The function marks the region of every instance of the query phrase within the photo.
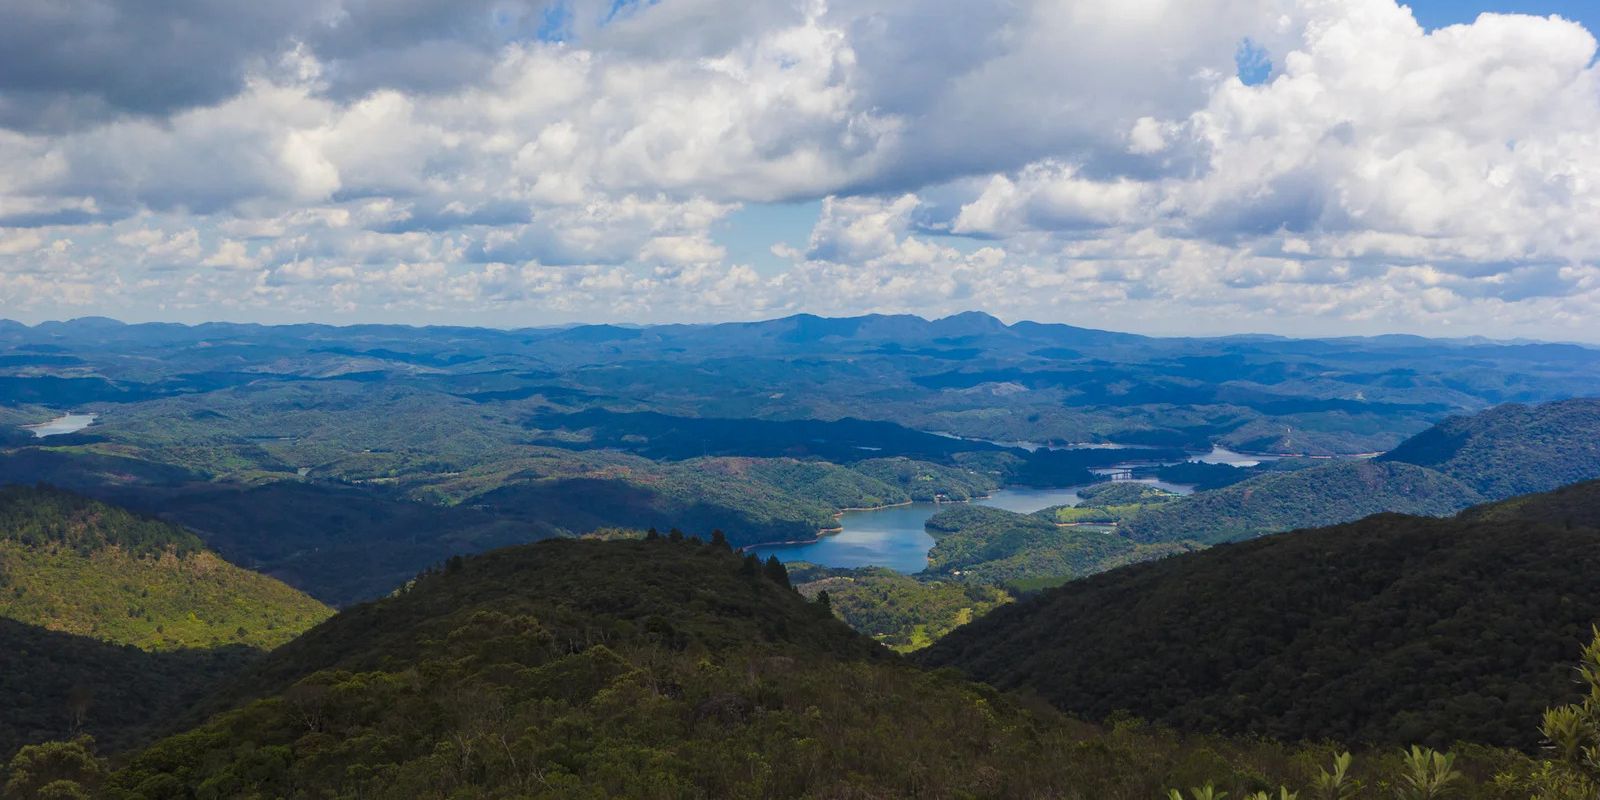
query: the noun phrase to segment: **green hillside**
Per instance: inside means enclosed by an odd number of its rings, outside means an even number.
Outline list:
[[[950,500],[965,501],[984,496],[1000,486],[992,475],[975,470],[942,465],[900,457],[864,460],[850,465],[850,469],[876,479],[886,484],[898,487],[910,500],[919,501]]]
[[[1344,461],[1291,472],[1265,474],[1237,484],[1189,496],[1142,511],[1125,521],[1119,529],[1123,535],[1140,542],[1194,541],[1208,544],[1242,539],[1295,528],[1337,524],[1385,511],[1438,517],[1453,513],[1482,500],[1474,490],[1454,479],[1429,469],[1409,464]]]
[[[1026,590],[1054,584],[1127,564],[1191,550],[1191,544],[1178,542],[1141,543],[1117,534],[1114,528],[1099,525],[1059,526],[1052,518],[1057,509],[1027,515],[984,506],[958,506],[936,513],[926,524],[936,543],[929,553],[928,575]]]
[[[1115,481],[1086,487],[1078,492],[1081,501],[1071,506],[1059,506],[1041,510],[1037,515],[1061,524],[1105,524],[1118,523],[1134,516],[1151,507],[1178,500],[1181,496],[1177,493],[1136,481]]]
[[[268,649],[283,643],[332,614],[325,606],[276,580],[227,563],[186,530],[58,489],[39,487],[0,487],[0,616],[45,628],[156,651],[235,644]]]
[[[723,548],[686,542],[556,540],[453,561],[394,597],[349,609],[265,658],[210,703],[229,710],[116,763],[112,772],[77,743],[27,750],[12,761],[8,781],[26,791],[60,779],[57,796],[152,800],[159,798],[638,798],[1153,798],[1176,786],[1214,785],[1234,796],[1287,783],[1304,787],[1331,759],[1335,746],[1294,747],[1261,741],[1178,735],[1132,723],[1101,730],[942,672],[921,671],[855,632],[789,588],[783,569],[742,559]],[[1473,776],[1524,775],[1532,765],[1512,755],[1478,751],[1460,762]],[[1358,757],[1351,779],[1393,781],[1403,765],[1374,754]],[[1477,779],[1460,781],[1461,800],[1500,798]]]
[[[1488,499],[1499,499],[1521,494],[1546,491],[1578,481],[1600,477],[1600,398],[1579,398],[1532,406],[1508,404],[1471,416],[1453,417],[1411,438],[1383,456],[1382,460],[1415,464],[1436,469],[1467,484]]]
[[[1600,615],[1600,529],[1592,527],[1600,502],[1600,481],[1442,519],[1386,514],[1335,527],[1295,531],[1122,569],[1072,583],[998,610],[935,643],[918,657],[927,666],[952,666],[1001,688],[1026,688],[1071,713],[1100,718],[1120,709],[1187,730],[1253,733],[1292,739],[1448,744],[1459,739],[1532,748],[1542,708],[1573,699],[1571,659]]]
[[[826,592],[832,612],[853,628],[902,653],[923,647],[957,627],[1010,600],[1010,595],[997,587],[947,580],[924,579],[881,567],[850,569],[829,569],[803,564],[789,564],[789,570],[797,590],[810,599]]]
[[[1149,484],[1137,481],[1112,481],[1089,486],[1078,490],[1079,502],[1076,507],[1105,507],[1163,503],[1180,497],[1177,493]]]

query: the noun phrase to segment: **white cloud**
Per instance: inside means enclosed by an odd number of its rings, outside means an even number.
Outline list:
[[[111,301],[92,284],[122,286],[112,310],[234,308],[242,316],[325,313],[526,323],[532,317],[735,317],[792,310],[945,312],[965,309],[1178,331],[1216,314],[1228,327],[1321,328],[1481,324],[1485,331],[1593,338],[1584,314],[1600,314],[1600,82],[1593,36],[1577,24],[1546,18],[1486,14],[1474,23],[1425,33],[1394,0],[1033,0],[987,5],[944,0],[912,9],[882,0],[670,0],[615,9],[601,0],[572,1],[562,42],[531,37],[544,13],[524,2],[376,4],[306,0],[297,12],[253,17],[259,36],[207,16],[201,29],[239,38],[240,59],[207,80],[157,98],[164,61],[124,75],[96,65],[88,85],[26,87],[29,108],[54,109],[47,123],[0,128],[0,227],[0,269],[14,298],[25,274],[33,310]],[[738,207],[821,198],[821,214],[803,251],[776,246],[781,264],[731,264],[723,230]],[[1246,37],[1277,61],[1267,82],[1249,87],[1232,76],[1233,57]],[[65,15],[26,16],[63,36],[104,37]],[[150,24],[126,34],[165,42],[170,29]]]

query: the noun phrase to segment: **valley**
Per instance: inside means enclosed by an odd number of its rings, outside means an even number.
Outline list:
[[[1069,779],[1086,796],[1148,797],[1164,787],[1218,781],[1242,791],[1310,780],[1302,764],[1329,762],[1328,738],[1360,751],[1373,780],[1394,768],[1372,748],[1399,743],[1445,748],[1472,740],[1472,770],[1533,780],[1541,711],[1576,699],[1557,676],[1580,652],[1588,622],[1591,480],[1600,477],[1600,400],[1564,394],[1600,384],[1600,350],[1551,361],[1524,346],[1420,341],[1164,340],[963,316],[944,320],[791,318],[747,325],[536,330],[76,325],[0,327],[0,345],[13,355],[0,389],[0,644],[10,647],[0,698],[16,721],[0,728],[0,749],[27,761],[42,741],[101,771],[77,777],[108,798],[277,795],[296,785],[341,783],[347,796],[411,796],[428,784],[480,796],[634,795],[661,781],[698,788],[681,796],[901,795],[927,780],[982,796],[1049,793]],[[906,750],[984,752],[977,772],[916,764]],[[923,722],[915,739],[893,742],[883,734],[908,713]],[[1365,700],[1376,685],[1399,686],[1387,704]],[[548,743],[581,728],[578,750]]]
[[[761,557],[774,556],[785,562],[800,562],[835,568],[847,568],[882,566],[904,573],[922,572],[928,565],[928,552],[936,543],[926,530],[928,521],[951,504],[922,501],[871,509],[847,509],[838,513],[838,531],[825,531],[812,543],[759,545],[745,548]],[[1055,506],[1070,505],[1079,502],[1078,487],[1051,489],[1017,487],[993,490],[988,495],[959,502],[1027,514]],[[1139,483],[1166,488],[1178,493],[1188,493],[1189,488],[1152,479],[1138,479]]]
[[[0,800],[1600,800],[1600,0],[468,0],[0,0]]]

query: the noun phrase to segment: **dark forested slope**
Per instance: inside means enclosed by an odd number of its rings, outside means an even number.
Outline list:
[[[0,763],[22,744],[85,734],[94,736],[103,751],[112,752],[145,741],[201,696],[214,682],[245,664],[257,652],[241,646],[223,648],[152,653],[137,648],[59,632],[0,618]]]
[[[756,564],[717,546],[667,541],[608,542],[556,540],[455,561],[394,597],[349,609],[269,657],[215,701],[221,707],[265,696],[146,749],[108,778],[92,777],[99,795],[120,798],[247,797],[475,798],[1048,796],[1145,797],[1205,779],[1233,788],[1260,787],[1271,779],[1233,743],[1215,742],[1198,763],[1173,739],[1133,732],[1074,746],[1095,733],[1046,711],[1028,712],[988,689],[913,668],[793,591],[780,567]],[[1269,755],[1281,775],[1288,761]]]
[[[1338,745],[1286,746],[1267,741],[1184,735],[1126,723],[1102,730],[942,672],[923,672],[864,638],[791,589],[783,567],[740,558],[722,547],[685,540],[582,541],[558,540],[448,562],[394,597],[350,609],[261,661],[204,706],[227,711],[110,764],[94,759],[82,741],[23,749],[0,777],[23,797],[104,797],[119,800],[244,797],[319,798],[701,798],[1056,797],[1077,799],[1165,797],[1171,787],[1212,786],[1231,797],[1311,783]],[[1511,755],[1474,749],[1457,763],[1467,777],[1452,782],[1463,800],[1506,797],[1485,783],[1496,772],[1520,782],[1535,765]],[[1404,766],[1391,758],[1359,754],[1349,779],[1375,785],[1399,780]]]
[[[1288,533],[1124,568],[1073,583],[998,610],[940,640],[919,657],[928,666],[953,666],[1001,688],[1027,687],[1069,712],[1098,716],[1120,709],[1187,729],[1261,733],[1275,737],[1445,744],[1460,739],[1533,747],[1540,710],[1573,694],[1570,656],[1600,617],[1600,531],[1591,526],[1600,503],[1600,481],[1442,520],[1386,513],[1341,526]]]

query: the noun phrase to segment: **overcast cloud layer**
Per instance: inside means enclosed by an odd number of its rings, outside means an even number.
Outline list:
[[[1563,19],[1496,15],[1427,33],[1394,0],[919,0],[704,0],[525,2],[489,0],[191,0],[147,5],[109,0],[0,1],[0,316],[31,320],[95,313],[127,318],[443,322],[517,326],[574,320],[673,321],[884,311],[935,315],[965,310],[1161,333],[1415,331],[1600,341],[1600,75],[1593,33]],[[746,264],[728,254],[730,214],[767,203],[821,201],[813,230],[771,244],[773,257]]]

